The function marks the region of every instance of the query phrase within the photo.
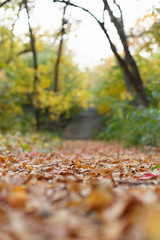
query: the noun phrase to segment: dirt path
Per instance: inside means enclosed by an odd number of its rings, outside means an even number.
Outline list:
[[[0,155],[0,240],[70,240],[72,239],[83,240],[160,240],[160,172],[158,168],[152,169],[159,164],[160,153],[141,153],[135,149],[124,149],[120,146],[114,144],[108,145],[104,142],[80,141],[69,141],[64,143],[61,149],[54,148],[50,153],[31,152],[27,153],[21,152],[14,154],[11,150],[4,152]]]
[[[78,115],[76,121],[70,122],[68,126],[66,127],[64,131],[63,136],[65,139],[69,139],[76,140],[76,139],[83,140],[89,140],[96,137],[97,136],[97,132],[102,128],[102,121],[101,117],[97,114],[96,109],[92,108],[90,108],[86,110],[82,110]]]

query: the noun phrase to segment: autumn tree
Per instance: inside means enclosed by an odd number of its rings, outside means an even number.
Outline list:
[[[57,2],[66,4],[66,5],[81,9],[87,13],[95,19],[104,33],[110,45],[111,49],[117,60],[122,70],[124,76],[125,84],[126,82],[126,87],[129,92],[131,92],[132,86],[136,92],[141,104],[146,107],[148,106],[148,103],[143,84],[139,71],[137,64],[130,51],[128,42],[127,37],[124,26],[123,15],[121,7],[117,4],[118,3],[114,0],[113,3],[117,8],[119,12],[119,16],[117,17],[112,10],[111,5],[107,0],[102,0],[103,4],[103,19],[102,21],[97,18],[92,12],[87,9],[83,7],[66,0],[53,0],[53,2]],[[123,47],[123,55],[119,53],[117,49],[108,32],[106,18],[105,19],[106,13],[109,15],[111,23],[113,24],[118,34],[120,40]]]
[[[22,9],[25,9],[27,16],[29,32],[30,44],[29,52],[30,51],[32,52],[33,60],[33,64],[34,74],[33,79],[34,77],[33,84],[33,95],[32,100],[33,98],[33,104],[35,113],[36,125],[36,129],[39,130],[40,128],[40,110],[38,106],[38,104],[36,104],[38,96],[37,86],[38,84],[38,64],[37,53],[36,49],[35,38],[32,27],[31,28],[30,17],[30,10],[29,1],[27,0],[19,0],[15,1],[7,0],[0,4],[0,7],[4,7],[9,8],[9,7],[7,4],[11,2],[12,3],[11,5],[14,9],[14,5],[17,5],[18,7],[18,11],[16,14],[17,16],[15,20],[13,21],[11,29],[12,35],[14,30],[14,29],[17,19],[18,21],[19,15]],[[5,63],[9,63],[12,59],[13,45],[13,36],[11,39],[10,49],[10,53],[8,58]],[[16,55],[21,55],[21,54],[26,52],[26,50],[24,51],[25,50],[21,51]],[[27,51],[28,53],[28,48]],[[33,2],[34,4],[34,1]]]
[[[147,52],[151,54],[157,52],[159,52],[160,46],[160,21],[159,17],[160,9],[155,7],[152,11],[153,12],[148,13],[142,17],[138,19],[134,28],[130,30],[128,37],[129,37],[129,40],[133,47],[135,51],[136,52],[141,54],[142,55]]]

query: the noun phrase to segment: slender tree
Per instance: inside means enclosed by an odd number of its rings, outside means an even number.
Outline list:
[[[73,3],[67,0],[53,0],[53,2],[56,2],[63,3],[70,6],[78,8],[86,12],[92,16],[96,21],[97,22],[104,33],[110,45],[110,47],[118,62],[122,70],[127,90],[131,93],[132,91],[132,87],[134,88],[137,94],[141,104],[146,107],[148,106],[148,103],[146,95],[144,89],[142,80],[136,63],[133,57],[130,52],[126,34],[124,28],[124,24],[122,11],[121,6],[117,4],[116,0],[113,0],[113,2],[117,7],[119,11],[120,15],[120,17],[116,17],[113,12],[107,0],[100,0],[102,1],[104,6],[103,11],[103,21],[100,21],[92,12],[87,9]],[[107,30],[105,18],[106,11],[109,14],[110,20],[113,24],[117,32],[121,42],[122,46],[123,46],[124,58],[120,55]]]
[[[61,57],[63,48],[64,36],[66,32],[65,26],[67,23],[67,21],[65,17],[67,5],[65,5],[63,9],[62,25],[61,27],[60,34],[60,42],[59,44],[57,57],[55,66],[54,77],[54,84],[53,88],[54,92],[57,92],[58,88],[59,76],[59,69]]]
[[[13,56],[14,41],[14,29],[17,21],[18,21],[20,13],[22,9],[22,2],[20,2],[18,11],[16,15],[16,19],[14,20],[11,28],[11,32],[12,36],[10,42],[11,40],[10,47],[10,53],[8,58],[6,62],[7,64],[12,60]]]
[[[38,93],[37,90],[37,86],[39,81],[38,76],[38,64],[37,53],[35,43],[35,39],[32,28],[30,22],[30,14],[28,4],[28,0],[23,0],[23,3],[25,7],[27,15],[28,20],[28,24],[30,36],[30,41],[31,49],[33,57],[33,61],[34,75],[34,97],[37,97]],[[34,106],[35,115],[36,123],[36,128],[38,132],[40,129],[40,110],[38,106]]]

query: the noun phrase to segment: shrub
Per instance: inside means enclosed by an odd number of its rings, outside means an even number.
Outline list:
[[[126,110],[126,108],[122,108],[116,109],[116,111],[112,113],[112,118],[111,116],[107,122],[106,121],[107,126],[105,130],[102,134],[103,137],[107,140],[112,140],[119,141],[125,145],[127,146],[134,145],[144,145],[157,146],[160,142],[160,110],[156,108],[145,109],[141,107],[139,107],[139,108],[135,110],[132,108]]]

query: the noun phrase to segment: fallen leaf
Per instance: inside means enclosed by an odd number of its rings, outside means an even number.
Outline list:
[[[148,173],[143,176],[138,179],[142,180],[155,179],[157,178],[157,175],[152,174]]]
[[[15,191],[13,192],[12,192],[8,195],[7,200],[8,203],[11,207],[16,208],[22,208],[24,207],[26,203],[28,198],[26,192],[22,191]]]

